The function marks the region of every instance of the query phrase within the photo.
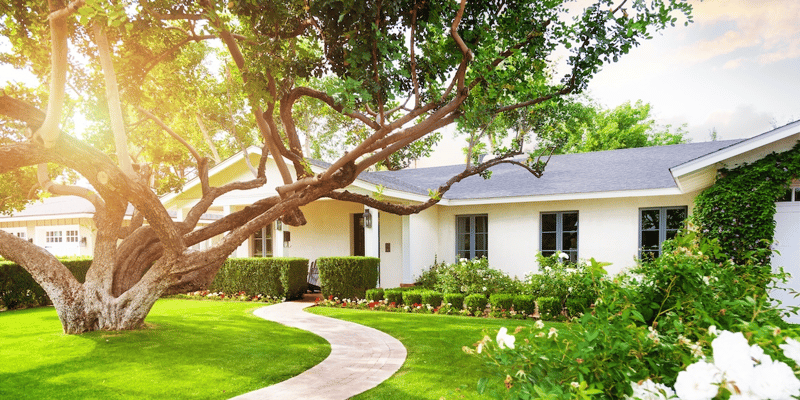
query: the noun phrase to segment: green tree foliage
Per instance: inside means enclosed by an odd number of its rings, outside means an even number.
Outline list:
[[[577,153],[686,143],[688,140],[685,136],[687,132],[680,127],[673,131],[671,126],[659,126],[652,117],[650,105],[639,100],[633,104],[626,102],[612,109],[605,109],[601,106],[590,102],[574,101],[559,108],[549,107],[542,107],[537,111],[544,115],[539,117],[550,123],[540,136],[543,145],[557,148],[555,153]]]

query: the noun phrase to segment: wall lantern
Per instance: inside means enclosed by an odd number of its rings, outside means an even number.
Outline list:
[[[277,221],[276,219],[276,230],[281,231],[282,229],[282,221],[278,219]]]
[[[369,209],[365,209],[364,214],[363,212],[364,227],[367,228],[372,228],[372,217]]]
[[[82,247],[86,247],[87,245],[87,237],[81,237],[80,242],[80,246]]]

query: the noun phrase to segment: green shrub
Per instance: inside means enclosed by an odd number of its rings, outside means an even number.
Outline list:
[[[434,290],[438,282],[439,276],[447,267],[447,264],[444,262],[434,262],[434,264],[422,273],[419,278],[416,279],[415,286],[421,287],[425,289]]]
[[[488,300],[484,295],[480,294],[472,294],[467,296],[464,300],[464,304],[467,310],[475,316],[479,316],[483,314],[487,306]]]
[[[422,304],[427,304],[433,307],[440,307],[442,303],[443,299],[443,295],[438,292],[430,290],[426,290],[421,292],[422,298]]]
[[[377,289],[370,289],[366,291],[366,299],[370,301],[380,301],[384,299],[384,289],[380,288],[375,288]]]
[[[579,316],[589,310],[591,305],[591,301],[584,298],[570,297],[566,299],[565,304],[566,311],[569,316]]]
[[[393,303],[398,306],[403,304],[403,293],[405,292],[397,289],[389,289],[384,291],[384,295],[386,300],[389,304]]]
[[[380,259],[372,257],[324,257],[316,260],[319,271],[319,278],[322,294],[327,297],[332,296],[342,299],[363,299],[367,289],[376,288]]]
[[[460,293],[445,293],[443,296],[443,304],[450,304],[454,308],[459,310],[463,309],[464,303],[465,295]]]
[[[499,310],[510,310],[513,305],[513,295],[509,294],[503,294],[497,293],[499,294],[494,294],[489,297],[489,302],[491,305],[492,309]]]
[[[513,306],[515,311],[523,313],[529,315],[534,313],[535,309],[535,298],[531,295],[517,295],[513,297]]]
[[[514,349],[500,349],[492,340],[484,340],[480,357],[486,358],[487,366],[492,369],[501,393],[495,393],[495,398],[528,398],[532,392],[543,398],[554,399],[593,398],[616,399],[632,396],[632,383],[650,380],[674,387],[678,373],[698,359],[715,356],[711,343],[715,336],[711,329],[743,332],[750,344],[757,344],[771,357],[786,358],[778,345],[783,342],[782,335],[798,337],[797,328],[781,326],[776,307],[765,293],[760,272],[752,276],[741,272],[761,270],[746,265],[763,259],[763,254],[752,253],[743,268],[731,261],[719,262],[715,257],[720,251],[718,244],[688,233],[666,242],[661,257],[643,263],[635,271],[636,275],[607,277],[602,265],[592,260],[584,276],[588,287],[598,293],[594,308],[567,327],[536,325],[526,333],[515,332],[516,344]],[[540,313],[554,313],[557,300],[539,298]],[[783,273],[769,276],[772,282],[786,280]],[[730,394],[721,389],[717,398],[727,398]],[[490,387],[483,378],[481,387]]]
[[[542,319],[552,319],[556,317],[561,314],[561,300],[554,297],[539,297],[536,301],[538,307],[539,313]]]
[[[403,304],[410,306],[415,304],[419,304],[419,305],[423,304],[422,301],[422,295],[420,291],[403,291],[402,294]]]
[[[467,295],[477,293],[487,296],[501,292],[508,293],[519,292],[522,288],[522,284],[517,280],[498,270],[490,268],[487,258],[481,258],[472,260],[463,259],[457,263],[447,265],[443,263],[435,264],[422,274],[417,281],[420,286],[443,293],[463,293]]]
[[[44,290],[36,282],[30,274],[22,267],[10,261],[2,261],[0,264],[0,306],[10,309],[22,308],[40,305],[49,305],[51,302]],[[59,259],[62,263],[73,275],[79,282],[83,283],[87,272],[92,263],[92,259],[87,257],[68,257]]]
[[[231,294],[242,292],[249,294],[259,294],[290,299],[301,298],[307,287],[308,260],[301,258],[228,258],[209,287],[209,290]]]

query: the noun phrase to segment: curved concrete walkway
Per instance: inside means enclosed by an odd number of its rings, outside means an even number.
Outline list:
[[[396,339],[378,330],[354,323],[316,315],[301,310],[314,304],[306,302],[285,302],[258,309],[253,313],[261,318],[315,333],[329,342],[331,346],[331,353],[323,362],[297,376],[279,383],[235,397],[236,400],[287,400],[292,399],[315,400],[344,400],[363,392],[376,386],[393,375],[404,363],[407,353],[403,345]]]

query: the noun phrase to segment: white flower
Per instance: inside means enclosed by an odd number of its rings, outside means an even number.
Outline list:
[[[633,390],[632,396],[626,396],[625,399],[654,400],[658,400],[674,398],[675,396],[674,391],[665,385],[656,383],[649,379],[648,379],[640,383],[634,382],[631,383]]]
[[[577,272],[577,269],[573,268],[565,268],[565,272],[570,273],[568,274],[573,274]]]
[[[758,364],[770,363],[773,361],[769,355],[765,354],[762,348],[756,344],[754,344],[750,347],[750,351],[749,355],[753,361],[754,361]]]
[[[708,331],[709,335],[716,336],[718,335],[718,331],[716,326],[715,325],[711,325],[710,327],[709,325]]]
[[[570,258],[568,254],[561,252],[560,252],[558,256],[560,258],[565,260]]]
[[[750,380],[749,391],[758,398],[765,399],[789,399],[795,396],[800,396],[800,382],[790,367],[782,362],[764,362],[753,369],[752,379]]]
[[[577,382],[571,382],[571,386],[576,389],[580,387],[580,384]]]
[[[740,370],[745,371],[754,366],[754,362],[750,356],[750,346],[747,340],[741,332],[734,333],[727,331],[723,331],[711,342],[714,358],[714,364],[719,368],[725,370]]]
[[[548,334],[548,338],[558,337],[557,329],[553,327],[551,327]]]
[[[701,360],[688,366],[686,370],[679,372],[675,385],[675,391],[681,400],[708,400],[713,398],[717,395],[722,378],[721,371],[714,365]]]
[[[537,320],[534,325],[535,328],[538,329],[542,329],[544,328],[544,324],[542,320]]]
[[[507,327],[501,327],[497,335],[496,340],[500,349],[504,349],[506,347],[513,350],[514,348],[515,337],[507,334]]]
[[[792,338],[786,338],[786,342],[778,346],[784,351],[784,355],[788,358],[792,359],[796,363],[800,366],[800,342]]]

